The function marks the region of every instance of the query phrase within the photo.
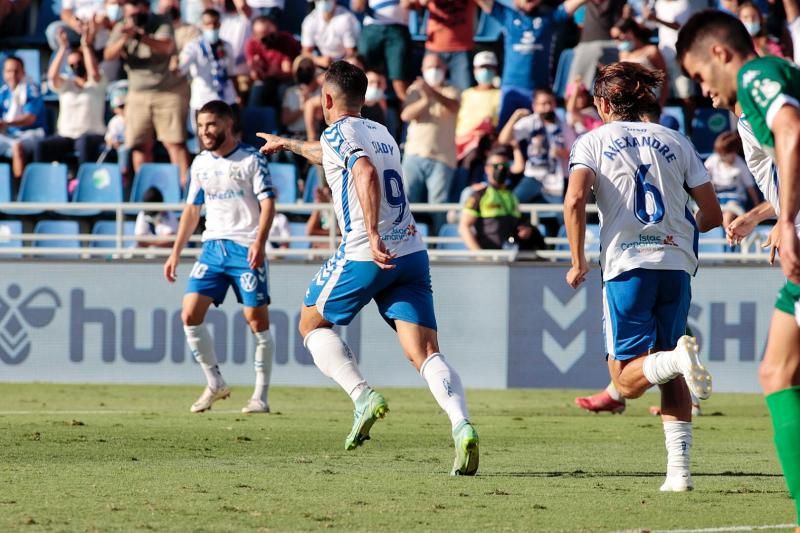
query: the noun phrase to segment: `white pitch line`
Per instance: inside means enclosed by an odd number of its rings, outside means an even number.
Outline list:
[[[175,414],[175,411],[166,412],[162,411],[138,410],[122,410],[105,409],[101,410],[16,410],[0,411],[0,416],[29,415],[45,415],[49,416],[58,415],[106,415],[153,414]],[[218,414],[242,414],[240,410],[231,409],[229,410],[214,410],[203,414],[209,415]]]
[[[652,530],[651,533],[708,533],[727,532],[750,531],[784,529],[793,529],[798,526],[792,524],[779,524],[775,525],[766,525],[744,526],[730,526],[711,528],[689,529],[656,530]]]

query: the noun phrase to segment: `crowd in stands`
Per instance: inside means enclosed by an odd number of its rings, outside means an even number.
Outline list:
[[[406,195],[411,202],[460,202],[465,206],[458,230],[469,248],[499,248],[510,240],[522,247],[541,246],[540,232],[555,237],[562,223],[556,209],[540,229],[525,224],[518,212],[519,203],[561,204],[564,195],[570,147],[578,136],[602,124],[591,98],[592,81],[598,65],[620,60],[637,62],[667,75],[659,100],[670,112],[653,118],[687,133],[706,126],[701,111],[710,105],[677,66],[675,50],[677,31],[693,12],[712,6],[738,14],[752,36],[759,53],[794,57],[800,22],[797,1],[675,0],[407,0],[315,0],[61,0],[61,12],[39,36],[30,32],[50,3],[25,0],[0,0],[0,55],[4,56],[0,106],[0,157],[10,163],[15,189],[29,162],[67,162],[74,177],[80,164],[117,161],[127,188],[145,163],[165,160],[175,165],[184,191],[192,157],[199,149],[193,132],[196,110],[213,99],[234,105],[241,118],[237,127],[247,142],[255,131],[279,132],[296,138],[316,140],[325,128],[318,96],[323,72],[334,61],[347,60],[365,69],[369,82],[363,115],[387,126],[402,148]],[[726,117],[718,141],[703,154],[721,199],[735,212],[760,201],[740,154],[733,120]],[[297,198],[325,202],[329,198],[321,168],[309,168],[304,160],[281,155],[281,162],[296,165]],[[47,77],[41,84],[14,50],[36,47],[38,38]],[[308,234],[327,234],[329,222],[316,213],[308,222]],[[423,218],[435,235],[448,221],[445,213]],[[167,227],[159,214],[137,220],[137,228]],[[55,122],[47,113],[57,107]],[[306,178],[320,174],[315,184]]]

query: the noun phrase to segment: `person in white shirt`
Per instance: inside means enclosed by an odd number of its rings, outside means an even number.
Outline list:
[[[175,281],[181,252],[199,223],[202,206],[206,210],[202,253],[190,272],[182,312],[186,340],[206,376],[207,386],[190,410],[195,413],[209,410],[215,401],[229,397],[231,392],[219,369],[212,339],[203,321],[210,304],[220,305],[231,286],[256,339],[255,363],[256,383],[253,394],[242,413],[269,413],[267,394],[274,350],[274,342],[269,330],[267,271],[265,247],[275,210],[271,179],[266,158],[251,147],[239,143],[233,132],[233,112],[226,103],[216,100],[203,105],[198,114],[198,136],[204,151],[196,157],[191,167],[191,181],[173,250],[164,265],[164,276],[170,284]]]
[[[134,228],[134,235],[138,237],[164,237],[173,236],[177,234],[179,223],[175,214],[171,211],[140,211],[137,215]],[[160,190],[154,186],[146,190],[142,196],[142,203],[163,203],[163,196]],[[174,244],[174,240],[164,240],[158,241],[152,240],[143,240],[136,243],[137,247],[166,247],[171,248]]]
[[[360,116],[368,83],[364,70],[344,61],[337,61],[328,68],[322,90],[323,112],[328,125],[319,142],[305,142],[259,133],[267,142],[261,149],[265,154],[289,150],[308,159],[311,164],[323,164],[327,181],[331,188],[334,208],[343,236],[342,244],[309,285],[301,310],[300,331],[317,367],[346,391],[355,404],[355,422],[345,442],[345,450],[355,449],[369,439],[370,428],[389,411],[385,399],[367,384],[350,349],[331,327],[349,324],[365,305],[374,300],[383,319],[396,330],[406,356],[426,381],[435,399],[450,418],[456,451],[452,475],[474,475],[478,468],[478,436],[469,419],[460,377],[439,352],[427,251],[418,231],[405,196],[398,145],[385,127]]]
[[[247,0],[247,4],[253,11],[254,16],[266,16],[275,19],[280,17],[285,7],[285,0]]]
[[[761,203],[755,188],[755,183],[744,159],[737,153],[741,146],[741,140],[736,132],[724,132],[717,137],[714,144],[714,153],[706,160],[704,164],[708,172],[720,203],[723,208],[723,227],[727,228],[737,215],[743,214],[749,198],[755,206]]]
[[[61,7],[60,19],[49,24],[45,31],[45,35],[51,49],[55,51],[60,47],[60,34],[62,30],[66,32],[70,44],[76,45],[80,42],[81,36],[87,29],[90,24],[96,25],[96,37],[93,44],[95,50],[102,50],[108,41],[109,32],[114,23],[120,19],[114,19],[109,16],[115,14],[114,10],[108,11],[105,0],[62,0]]]
[[[214,6],[221,14],[220,38],[231,46],[234,59],[234,71],[230,74],[244,80],[249,78],[249,70],[244,51],[246,43],[252,33],[252,25],[253,11],[244,0],[217,0]]]
[[[301,32],[301,43],[303,54],[313,56],[316,65],[322,68],[327,68],[333,62],[355,54],[361,28],[359,22],[352,13],[345,8],[336,4],[334,0],[315,0],[315,9],[302,21]]]
[[[235,104],[237,96],[231,78],[234,68],[235,59],[231,45],[220,38],[220,13],[213,9],[208,9],[203,12],[201,19],[202,35],[187,45],[181,52],[179,58],[179,70],[191,79],[190,118],[193,130],[196,126],[196,113],[203,105],[213,100],[221,100],[230,105]]]
[[[75,151],[78,155],[78,164],[93,162],[98,158],[106,129],[104,111],[105,111],[106,81],[99,67],[93,47],[90,34],[82,38],[80,48],[70,50],[66,31],[62,28],[59,33],[59,47],[48,71],[48,83],[59,96],[59,113],[57,123],[56,134],[39,140],[33,149],[33,160],[37,162],[63,161]],[[65,58],[71,74],[67,76],[61,75]]]
[[[604,325],[609,372],[616,389],[624,398],[637,398],[654,385],[659,385],[662,393],[661,410],[667,449],[667,475],[661,491],[688,491],[694,487],[688,463],[692,440],[690,391],[703,400],[711,394],[711,376],[699,361],[697,343],[693,337],[685,336],[691,293],[690,281],[698,266],[697,235],[720,225],[723,216],[707,173],[689,140],[684,136],[658,124],[640,121],[644,110],[655,105],[657,90],[663,80],[663,73],[651,71],[638,63],[614,63],[601,68],[594,84],[595,105],[605,124],[581,137],[574,145],[570,159],[570,177],[563,211],[573,264],[565,279],[576,290],[590,273],[585,253],[586,205],[593,191],[600,214],[601,265],[603,282]],[[687,206],[690,194],[700,208],[693,216]]]

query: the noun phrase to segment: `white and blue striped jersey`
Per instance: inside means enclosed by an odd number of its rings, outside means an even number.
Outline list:
[[[688,190],[702,185],[711,179],[690,141],[679,133],[655,123],[633,122],[613,122],[587,133],[576,141],[570,159],[570,169],[579,166],[590,168],[596,176],[593,187],[601,223],[601,264],[604,280],[611,280],[620,274],[638,268],[657,270],[683,270],[694,276],[697,268],[698,231],[694,217],[687,207],[689,196]]]
[[[265,199],[274,197],[271,177],[266,158],[253,147],[240,143],[230,154],[219,157],[208,151],[204,151],[195,158],[190,170],[190,183],[187,195],[187,203],[197,205],[205,205],[206,211],[205,230],[202,237],[203,241],[225,239],[233,241],[244,246],[249,246],[254,243],[257,234],[260,215],[260,202]]]
[[[405,195],[402,176],[400,151],[394,139],[384,126],[364,118],[348,116],[342,118],[327,128],[321,135],[322,159],[326,179],[331,189],[334,208],[343,237],[344,260],[371,261],[372,256],[362,210],[352,174],[353,165],[360,157],[367,157],[377,170],[381,198],[378,222],[378,231],[387,248],[399,257],[426,249],[418,232]]]

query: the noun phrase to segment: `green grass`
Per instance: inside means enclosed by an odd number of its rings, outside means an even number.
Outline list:
[[[242,387],[210,413],[192,416],[187,409],[200,391],[200,387],[29,385],[1,384],[0,393],[0,531],[167,530],[173,531],[310,530],[323,529],[372,531],[445,530],[490,531],[515,530],[599,531],[788,524],[795,518],[774,452],[769,418],[761,396],[717,394],[703,406],[708,415],[696,420],[692,467],[697,488],[693,493],[663,494],[658,492],[666,466],[661,422],[646,412],[655,395],[631,403],[623,416],[585,414],[572,405],[574,391],[469,391],[472,415],[481,437],[481,465],[477,478],[450,478],[453,451],[449,424],[426,390],[384,389],[392,412],[372,429],[373,439],[352,453],[342,447],[351,424],[351,402],[339,389],[276,388],[271,394],[272,415],[243,416],[237,413],[250,392]]]

